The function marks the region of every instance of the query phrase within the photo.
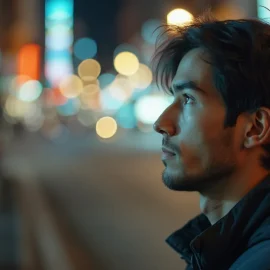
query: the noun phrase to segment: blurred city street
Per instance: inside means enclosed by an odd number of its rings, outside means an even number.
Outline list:
[[[179,193],[170,191],[162,184],[161,175],[163,165],[160,160],[160,153],[161,137],[152,133],[136,133],[132,132],[124,137],[130,142],[124,144],[120,137],[110,144],[99,142],[95,134],[89,134],[88,138],[80,139],[79,137],[67,140],[65,144],[55,144],[45,140],[39,135],[32,134],[21,138],[14,142],[5,160],[5,168],[19,179],[28,181],[32,179],[38,183],[49,200],[53,204],[54,212],[64,222],[69,234],[73,235],[84,250],[94,262],[95,270],[103,269],[114,270],[133,270],[138,269],[147,270],[152,269],[163,270],[184,269],[184,263],[174,251],[170,249],[164,241],[169,234],[180,227],[199,211],[198,196],[192,193]],[[36,213],[37,220],[41,213]],[[135,145],[135,149],[131,150]]]
[[[162,136],[154,133],[152,127],[157,118],[171,103],[173,98],[157,87],[153,58],[157,48],[159,37],[166,28],[163,24],[182,26],[191,23],[209,7],[218,20],[253,17],[268,18],[270,5],[262,0],[207,0],[203,1],[165,0],[97,0],[0,0],[0,162],[0,270],[164,270],[185,269],[185,262],[164,242],[167,237],[199,213],[199,197],[197,193],[173,192],[164,186],[161,175],[164,167],[161,161]]]

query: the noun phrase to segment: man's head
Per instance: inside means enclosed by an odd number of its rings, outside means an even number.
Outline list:
[[[163,175],[163,180],[168,187],[175,190],[197,191],[201,192],[213,187],[218,183],[234,174],[248,170],[252,167],[266,172],[270,170],[270,108],[270,26],[256,20],[219,21],[205,19],[183,27],[168,27],[166,32],[167,38],[159,47],[156,54],[157,61],[156,74],[159,83],[174,96],[174,101],[162,114],[154,125],[155,130],[163,135],[163,144],[164,148],[163,161],[165,168]],[[172,151],[174,156],[167,152]]]

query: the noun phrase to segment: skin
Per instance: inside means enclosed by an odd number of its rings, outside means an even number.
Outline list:
[[[264,152],[261,145],[269,142],[270,134],[270,109],[262,107],[254,113],[244,113],[240,114],[234,127],[224,127],[224,123],[226,114],[225,105],[222,98],[214,85],[211,65],[205,62],[210,57],[202,49],[197,48],[188,52],[181,60],[171,85],[174,101],[160,116],[154,124],[154,129],[163,136],[163,146],[173,151],[175,155],[171,158],[162,160],[164,164],[163,181],[168,188],[177,191],[196,191],[200,193],[200,209],[208,218],[212,225],[229,212],[238,201],[261,181],[269,172],[260,165],[259,158]],[[187,81],[194,82],[200,90],[195,90],[189,87],[179,90],[177,86]]]

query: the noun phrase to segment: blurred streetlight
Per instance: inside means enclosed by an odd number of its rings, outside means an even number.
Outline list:
[[[110,138],[115,135],[115,134],[117,130],[117,124],[115,120],[111,117],[103,117],[99,119],[96,124],[96,132],[101,138],[106,139]]]
[[[171,11],[170,11],[167,16],[167,22],[168,24],[177,25],[181,26],[182,25],[186,23],[188,23],[192,21],[194,17],[193,16],[191,13],[183,9],[175,9]]]

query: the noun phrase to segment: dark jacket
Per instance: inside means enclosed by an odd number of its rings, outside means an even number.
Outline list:
[[[270,270],[270,175],[269,175],[236,204],[230,212],[216,223],[212,226],[204,214],[199,215],[190,221],[182,228],[171,235],[166,241],[172,248],[180,254],[181,258],[187,262],[187,266],[186,270],[256,270]]]

